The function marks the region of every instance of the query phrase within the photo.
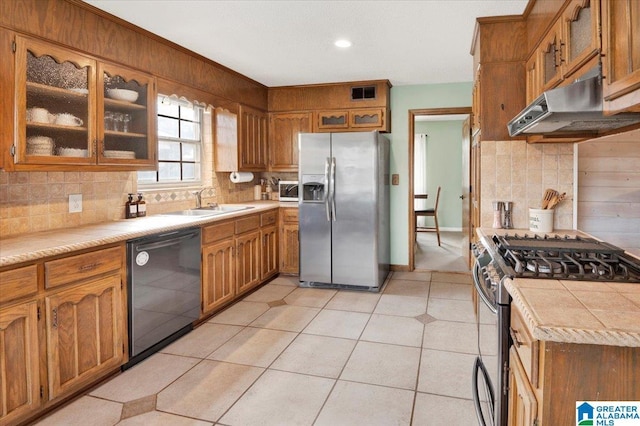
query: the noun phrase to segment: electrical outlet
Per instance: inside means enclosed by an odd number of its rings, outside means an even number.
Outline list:
[[[399,174],[392,174],[392,185],[399,185]]]
[[[82,212],[82,194],[70,194],[69,197],[69,213],[73,213]]]

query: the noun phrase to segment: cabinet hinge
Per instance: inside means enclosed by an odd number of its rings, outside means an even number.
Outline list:
[[[40,386],[40,397],[41,399],[44,398],[44,387],[42,386]]]
[[[122,352],[124,355],[125,351],[125,345],[123,342],[122,347]]]
[[[11,156],[15,157],[15,145],[11,145],[10,150],[10,152]]]
[[[11,48],[13,53],[15,53],[17,50],[17,45],[14,39],[11,44]]]
[[[40,321],[41,317],[41,308],[39,307],[37,307],[37,320]]]
[[[539,426],[539,421],[537,417],[533,422],[533,426]]]

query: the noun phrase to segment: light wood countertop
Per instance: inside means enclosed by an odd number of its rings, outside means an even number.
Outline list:
[[[503,281],[512,298],[512,303],[521,313],[533,337],[540,340],[557,342],[619,346],[640,347],[640,283],[627,283],[515,278]],[[523,235],[528,230],[505,230],[486,228],[478,231],[478,235],[489,235],[506,233]],[[560,235],[588,235],[578,231],[560,230],[553,233]]]
[[[238,205],[247,205],[255,208],[213,216],[204,217],[153,215],[140,218],[101,223],[21,235],[8,238],[3,238],[0,242],[0,267],[4,267],[80,250],[124,241],[156,233],[169,231],[191,227],[198,227],[219,221],[239,217],[293,204],[297,207],[297,203],[281,203],[277,201],[249,201]]]

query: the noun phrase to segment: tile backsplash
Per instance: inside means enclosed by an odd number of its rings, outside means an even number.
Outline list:
[[[512,141],[483,141],[481,145],[481,227],[491,227],[493,223],[493,201],[513,201],[513,228],[529,229],[528,208],[539,208],[545,188],[553,188],[561,193],[566,192],[567,198],[555,208],[554,221],[554,229],[572,229],[573,225],[574,143],[558,143],[528,144],[522,140]]]
[[[75,227],[79,225],[124,219],[124,206],[127,200],[127,194],[137,192],[137,172],[8,172],[0,171],[0,238],[33,232]],[[229,181],[229,173],[214,173],[202,194],[203,206],[210,202],[229,203],[248,201],[253,199],[253,183],[234,184]],[[197,188],[186,188],[157,191],[144,191],[148,214],[154,214],[195,207],[195,196],[191,193]],[[68,199],[70,194],[82,194],[82,213],[68,213]]]

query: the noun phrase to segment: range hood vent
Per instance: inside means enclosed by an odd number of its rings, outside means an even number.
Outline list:
[[[640,113],[624,113],[608,116],[603,114],[602,81],[600,66],[588,73],[581,79],[567,86],[546,91],[535,100],[508,123],[508,129],[510,136],[516,136],[521,134],[532,135],[543,135],[570,136],[574,134],[587,133],[597,134],[640,123]]]

